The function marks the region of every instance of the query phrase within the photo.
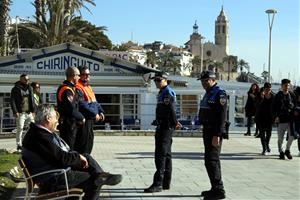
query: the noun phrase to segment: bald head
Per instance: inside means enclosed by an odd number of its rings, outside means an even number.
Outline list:
[[[68,67],[65,72],[66,78],[66,79],[74,84],[76,84],[78,82],[80,73],[79,72],[78,68],[76,67]]]

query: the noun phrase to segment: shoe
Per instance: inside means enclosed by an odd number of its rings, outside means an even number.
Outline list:
[[[162,190],[162,186],[156,186],[152,184],[149,188],[144,189],[145,194],[146,193],[150,193],[161,192]]]
[[[292,155],[291,155],[289,150],[286,150],[284,154],[285,154],[288,159],[291,160],[292,159]]]
[[[203,199],[206,200],[213,200],[224,199],[226,198],[225,193],[224,191],[211,191],[206,194],[208,195],[205,195]]]
[[[262,151],[261,155],[267,155],[267,153],[264,149],[264,151]]]
[[[251,133],[245,133],[244,136],[251,136]]]
[[[258,135],[254,135],[255,138],[260,138],[260,134],[256,134]]]
[[[267,148],[267,152],[270,153],[271,153],[271,150],[268,146]]]
[[[200,196],[202,197],[207,196],[211,193],[212,193],[212,190],[208,190],[206,191],[202,191]]]
[[[170,185],[163,185],[162,189],[165,190],[169,190],[170,189]]]
[[[279,160],[280,159],[284,160],[285,159],[285,155],[284,152],[281,151],[279,156]]]
[[[298,157],[300,157],[300,152],[299,150]]]
[[[122,180],[122,175],[118,174],[111,174],[106,172],[102,172],[102,173],[97,174],[97,180],[101,182],[98,184],[105,185],[109,185],[111,186],[119,184]]]

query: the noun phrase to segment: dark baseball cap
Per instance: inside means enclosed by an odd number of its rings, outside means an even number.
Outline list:
[[[153,79],[167,79],[169,74],[169,73],[162,71],[163,72],[159,72],[155,73],[154,77],[150,78]]]
[[[206,71],[202,71],[198,76],[197,80],[202,80],[212,78],[210,79],[215,79],[216,77],[215,73],[214,72],[209,70],[204,70]]]

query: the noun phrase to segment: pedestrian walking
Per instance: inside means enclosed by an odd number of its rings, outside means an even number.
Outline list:
[[[211,188],[210,190],[204,191],[200,194],[206,199],[225,199],[225,190],[223,184],[221,173],[221,168],[220,155],[222,143],[222,137],[226,132],[226,128],[227,100],[227,96],[225,91],[218,86],[215,80],[216,76],[214,72],[210,71],[203,71],[198,79],[201,80],[202,87],[204,88],[206,92],[200,104],[199,116],[200,124],[203,125],[203,138],[205,151],[204,154],[204,158],[206,170],[210,180]]]
[[[278,126],[277,130],[278,134],[278,144],[279,158],[281,159],[285,159],[285,155],[288,159],[292,159],[292,156],[290,152],[290,148],[294,139],[294,137],[292,133],[292,126],[293,114],[296,104],[296,98],[294,93],[290,91],[289,92],[290,86],[290,80],[288,79],[282,79],[281,84],[281,91],[278,92],[275,97],[274,102],[273,111],[274,109],[275,122]],[[287,131],[287,134],[288,140],[286,146],[285,151],[283,151],[282,144],[283,146],[284,136]]]
[[[254,118],[256,111],[257,100],[258,100],[260,94],[259,91],[259,86],[255,83],[253,83],[250,88],[248,92],[247,93],[247,100],[245,106],[245,112],[247,119],[247,132],[243,135],[247,136],[251,136],[251,128],[253,120],[255,123],[255,118]],[[256,137],[258,133],[258,129],[256,126],[255,135]]]
[[[156,113],[156,118],[152,124],[152,125],[156,126],[155,137],[155,161],[156,171],[153,178],[153,182],[151,186],[145,189],[144,192],[149,193],[156,192],[160,192],[163,190],[169,190],[171,181],[172,173],[172,155],[171,151],[172,139],[172,135],[175,129],[181,128],[181,124],[177,121],[176,114],[176,95],[174,91],[168,84],[168,74],[164,72],[160,72],[155,74],[154,79],[155,84],[159,91],[157,98]]]
[[[11,91],[10,103],[11,107],[11,108],[16,119],[17,132],[16,133],[16,140],[17,150],[21,152],[22,146],[23,130],[25,125],[34,122],[33,111],[34,113],[35,107],[33,97],[32,89],[29,84],[30,79],[28,75],[26,74],[21,74],[19,78],[21,78],[15,84]]]
[[[261,141],[262,147],[262,155],[266,155],[270,153],[271,152],[270,145],[269,145],[271,137],[272,131],[272,127],[274,120],[273,114],[272,111],[272,107],[275,95],[272,91],[271,87],[273,86],[270,83],[266,82],[261,90],[260,96],[257,103],[256,116],[256,121],[259,129],[259,133]]]
[[[300,158],[300,88],[299,86],[297,87],[296,88],[294,92],[295,93],[297,102],[296,103],[296,107],[294,113],[294,128],[295,134],[293,135],[297,136],[298,140],[297,138],[298,149],[299,153],[298,151],[298,155]]]

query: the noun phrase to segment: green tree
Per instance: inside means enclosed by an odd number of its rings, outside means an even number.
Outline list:
[[[8,13],[10,9],[9,9],[11,2],[11,0],[0,0],[0,14],[1,12],[0,19],[0,55],[4,55],[7,47],[6,44],[5,37],[7,32],[7,28],[8,16],[9,18]]]

